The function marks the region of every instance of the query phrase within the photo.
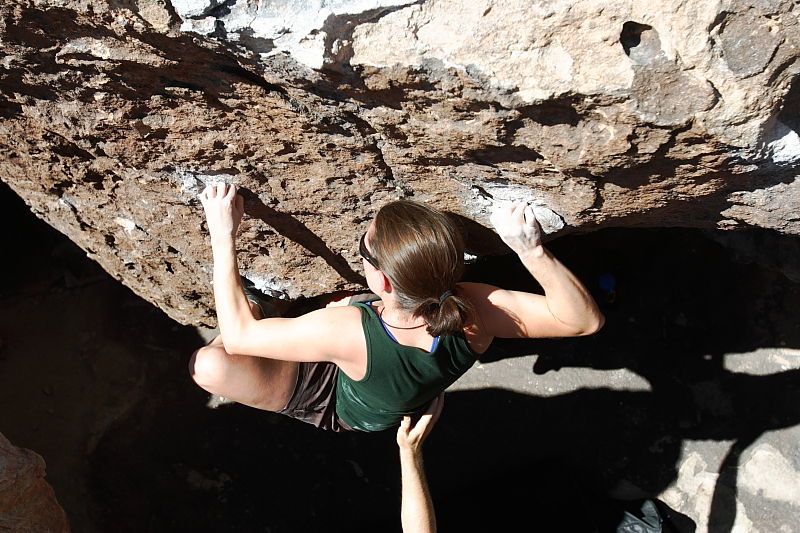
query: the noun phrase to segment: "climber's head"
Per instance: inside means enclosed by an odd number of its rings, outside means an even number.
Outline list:
[[[398,200],[383,206],[378,212],[363,240],[362,255],[365,259],[368,280],[380,283],[383,275],[390,285],[399,306],[426,321],[431,336],[460,331],[470,312],[469,302],[458,295],[455,285],[461,278],[464,268],[464,243],[460,232],[449,218],[442,212],[417,202],[406,200]],[[371,286],[373,292],[380,293],[376,288]]]

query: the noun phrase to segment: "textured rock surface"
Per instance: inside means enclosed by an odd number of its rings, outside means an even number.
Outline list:
[[[281,2],[128,0],[108,3],[81,0],[6,2],[0,7],[3,57],[0,67],[0,175],[39,215],[80,245],[109,272],[182,323],[213,325],[209,251],[196,194],[208,180],[224,179],[244,187],[247,197],[240,260],[246,274],[277,297],[292,299],[360,286],[356,241],[377,206],[392,198],[411,196],[463,215],[472,253],[496,252],[497,244],[486,230],[491,199],[524,198],[537,205],[550,235],[614,226],[762,227],[799,236],[800,182],[796,168],[800,155],[799,7],[791,1],[733,2],[595,2],[388,1]]]
[[[56,533],[69,531],[66,515],[56,500],[53,490],[45,480],[45,463],[41,456],[32,451],[16,447],[0,433],[0,530],[21,533],[34,533],[46,531]]]

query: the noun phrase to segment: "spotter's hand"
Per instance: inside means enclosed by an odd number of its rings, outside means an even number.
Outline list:
[[[532,209],[526,202],[516,202],[514,203],[496,205],[490,219],[496,231],[503,241],[515,252],[519,255],[532,254],[539,256],[544,252],[541,247],[542,233],[541,227]]]
[[[207,186],[199,196],[202,205],[204,209],[208,227],[212,240],[221,237],[235,237],[244,212],[244,201],[242,196],[238,194],[236,186],[219,182]]]
[[[431,402],[427,410],[416,423],[412,426],[410,416],[404,416],[397,431],[396,440],[401,451],[418,455],[421,451],[422,445],[440,416],[444,403],[444,392]]]

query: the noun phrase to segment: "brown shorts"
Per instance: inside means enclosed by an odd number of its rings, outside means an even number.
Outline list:
[[[297,381],[294,391],[286,407],[278,412],[279,413],[313,425],[321,429],[338,432],[354,430],[338,417],[336,413],[336,386],[339,369],[334,363],[326,362],[299,362]]]
[[[338,432],[354,430],[336,415],[336,386],[339,369],[335,364],[328,362],[300,362],[297,380],[292,396],[284,409],[278,411],[278,413],[303,421],[321,429]],[[354,305],[359,302],[368,302],[380,300],[378,296],[372,293],[352,295],[347,305]]]

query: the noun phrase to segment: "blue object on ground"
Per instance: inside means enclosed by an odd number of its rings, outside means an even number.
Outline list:
[[[616,285],[616,279],[611,273],[605,273],[600,276],[598,281],[600,289],[607,293],[614,292]]]

